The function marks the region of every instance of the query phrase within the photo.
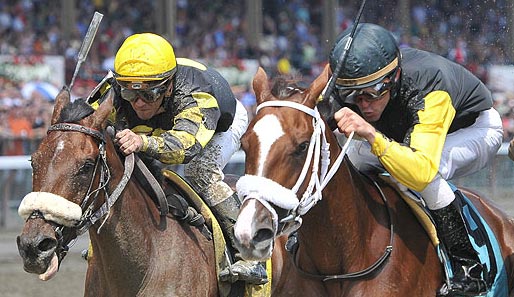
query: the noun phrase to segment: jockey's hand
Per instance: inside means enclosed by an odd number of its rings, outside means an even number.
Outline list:
[[[337,123],[338,128],[340,132],[345,134],[348,137],[350,134],[352,132],[365,139],[371,144],[374,144],[376,129],[364,119],[352,110],[346,107],[339,109],[334,115],[334,118]]]
[[[124,130],[117,132],[115,136],[114,142],[119,146],[120,150],[123,154],[128,155],[135,152],[139,152],[143,145],[143,141],[141,136],[136,134],[129,129],[124,129]]]

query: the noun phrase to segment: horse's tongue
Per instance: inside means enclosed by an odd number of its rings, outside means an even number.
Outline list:
[[[45,281],[49,280],[54,277],[58,270],[58,258],[56,254],[54,253],[53,257],[47,270],[45,273],[39,275],[39,279]]]

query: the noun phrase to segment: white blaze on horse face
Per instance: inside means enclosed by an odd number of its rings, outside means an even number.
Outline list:
[[[285,134],[282,128],[282,126],[278,118],[274,115],[267,115],[262,118],[255,124],[253,129],[259,141],[259,149],[260,155],[258,170],[257,175],[262,177],[263,168],[271,147],[279,138]]]
[[[252,199],[242,208],[234,227],[234,234],[237,239],[243,246],[248,247],[250,246],[250,243],[256,231],[255,225],[255,221],[254,219],[256,211],[256,200]]]

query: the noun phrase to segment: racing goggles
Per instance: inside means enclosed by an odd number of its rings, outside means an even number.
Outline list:
[[[355,104],[363,100],[369,103],[377,101],[381,99],[390,89],[392,85],[392,81],[386,82],[388,83],[382,81],[370,87],[366,87],[365,89],[346,89],[339,88],[336,84],[336,88],[339,96],[344,99],[348,103]]]
[[[161,96],[167,89],[171,76],[158,81],[131,82],[127,81],[116,81],[120,87],[120,94],[123,99],[129,102],[134,102],[140,97],[144,102],[148,103],[152,103],[158,100]]]

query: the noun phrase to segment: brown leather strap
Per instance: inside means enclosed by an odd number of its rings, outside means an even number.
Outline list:
[[[144,163],[136,154],[135,156],[135,162],[137,170],[145,177],[154,192],[156,197],[159,204],[160,216],[165,216],[169,213],[168,205],[165,194],[160,184]]]

